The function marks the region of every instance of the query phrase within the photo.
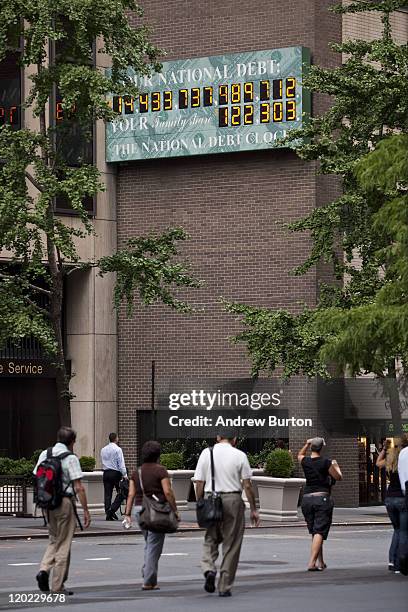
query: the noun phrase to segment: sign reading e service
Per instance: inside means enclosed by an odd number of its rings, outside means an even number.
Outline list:
[[[288,130],[301,127],[310,110],[310,94],[302,88],[304,71],[310,63],[310,51],[303,47],[284,48],[164,62],[161,73],[156,73],[150,77],[138,77],[130,67],[128,73],[140,91],[138,99],[128,96],[113,96],[111,103],[120,116],[106,126],[106,161],[117,162],[180,156],[235,152],[279,147]]]

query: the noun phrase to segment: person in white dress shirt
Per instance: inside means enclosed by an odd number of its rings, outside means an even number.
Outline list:
[[[122,478],[127,478],[127,472],[124,459],[123,452],[119,445],[118,435],[113,432],[109,434],[109,443],[101,449],[101,460],[103,472],[104,496],[104,503],[106,516],[106,520],[119,520],[116,514],[112,507],[112,496],[114,488],[119,495],[119,484]]]

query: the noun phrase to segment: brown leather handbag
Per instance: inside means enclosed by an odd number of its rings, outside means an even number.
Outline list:
[[[151,496],[146,495],[143,485],[140,467],[138,471],[140,486],[143,494],[142,507],[139,516],[139,526],[143,529],[158,533],[173,533],[177,531],[178,527],[178,521],[175,513],[167,501],[163,502],[155,499]]]

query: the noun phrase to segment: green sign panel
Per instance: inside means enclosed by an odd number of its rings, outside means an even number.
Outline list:
[[[302,88],[304,70],[310,62],[310,54],[307,48],[300,47],[285,48],[165,62],[161,73],[156,73],[151,77],[138,77],[131,68],[129,74],[141,92],[137,100],[130,96],[113,97],[111,103],[120,116],[106,126],[106,161],[113,162],[256,150],[282,146],[281,141],[290,129],[301,127],[310,109],[310,94]]]

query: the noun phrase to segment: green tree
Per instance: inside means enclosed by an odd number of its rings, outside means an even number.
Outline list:
[[[16,132],[9,125],[0,128],[0,249],[10,252],[10,263],[0,268],[0,342],[30,335],[36,337],[53,357],[57,373],[58,409],[61,423],[70,424],[69,376],[66,368],[61,323],[64,275],[75,266],[81,267],[76,244],[95,231],[84,205],[85,198],[92,198],[103,189],[99,172],[80,155],[73,166],[64,153],[63,142],[70,137],[91,138],[91,126],[98,120],[111,120],[116,116],[108,102],[109,94],[138,94],[126,74],[126,68],[131,65],[140,76],[161,68],[158,59],[161,52],[149,42],[149,30],[145,25],[132,29],[127,19],[126,11],[132,11],[142,19],[142,12],[134,0],[4,0],[0,7],[0,61],[5,58],[11,39],[23,39],[21,65],[30,69],[32,85],[24,104],[38,118],[39,130],[22,129]],[[173,297],[175,286],[193,287],[198,285],[186,266],[173,259],[177,254],[177,242],[186,238],[184,231],[175,227],[164,233],[131,239],[124,250],[86,265],[98,267],[100,275],[116,272],[115,306],[125,300],[131,315],[135,289],[139,292],[142,302],[149,304],[159,300],[178,310],[187,311],[189,306]],[[54,212],[56,197],[65,198],[82,223],[73,228]],[[47,124],[47,113],[56,90],[60,96],[63,121],[56,128]],[[96,40],[102,43],[97,53],[106,53],[110,58],[112,68],[109,74],[94,67],[92,59]],[[38,298],[41,294],[48,303],[46,308]],[[54,53],[48,54],[49,44],[54,45]]]
[[[380,0],[376,1],[357,1],[331,9],[340,14],[375,11],[380,14],[383,26],[381,38],[373,41],[352,40],[331,46],[336,52],[347,54],[344,63],[332,70],[313,65],[304,83],[312,92],[330,95],[332,104],[326,113],[311,119],[307,127],[292,132],[288,139],[302,159],[318,163],[319,173],[338,177],[342,194],[324,206],[314,209],[308,216],[290,224],[288,229],[298,232],[309,231],[312,241],[310,256],[293,272],[298,275],[306,273],[311,267],[323,262],[333,267],[333,284],[322,283],[316,308],[304,308],[300,313],[251,307],[240,304],[227,304],[227,310],[242,317],[245,330],[234,339],[246,344],[252,363],[254,376],[265,370],[272,374],[280,366],[285,378],[297,374],[329,376],[330,366],[334,363],[339,371],[355,375],[372,372],[383,381],[389,396],[393,423],[396,431],[401,430],[401,409],[396,382],[398,365],[406,360],[406,334],[399,325],[389,334],[389,308],[378,296],[390,295],[390,281],[400,274],[401,261],[389,259],[395,248],[390,246],[391,231],[385,231],[382,221],[389,214],[390,198],[390,184],[380,180],[375,181],[375,188],[368,189],[369,175],[366,170],[364,185],[361,177],[365,175],[358,163],[393,131],[408,133],[408,45],[399,45],[393,40],[390,22],[391,13],[407,4],[401,0]],[[352,263],[357,254],[362,263],[358,268]],[[297,147],[295,140],[302,139]]]
[[[328,360],[335,358],[340,365],[345,368],[352,364],[352,372],[371,369],[379,372],[388,365],[387,376],[382,376],[383,387],[397,410],[399,401],[398,386],[405,388],[408,359],[408,195],[408,134],[400,134],[387,137],[380,141],[374,150],[361,160],[355,168],[360,187],[365,190],[368,198],[382,197],[382,204],[372,216],[373,227],[383,238],[383,246],[375,253],[382,264],[382,284],[371,301],[346,310],[333,308],[321,314],[317,321],[321,333],[328,331],[330,335],[322,349],[323,357]],[[399,431],[401,424],[396,413],[393,419],[395,429]],[[395,385],[395,376],[399,373],[399,385]],[[394,355],[398,358],[396,362],[389,360]]]

